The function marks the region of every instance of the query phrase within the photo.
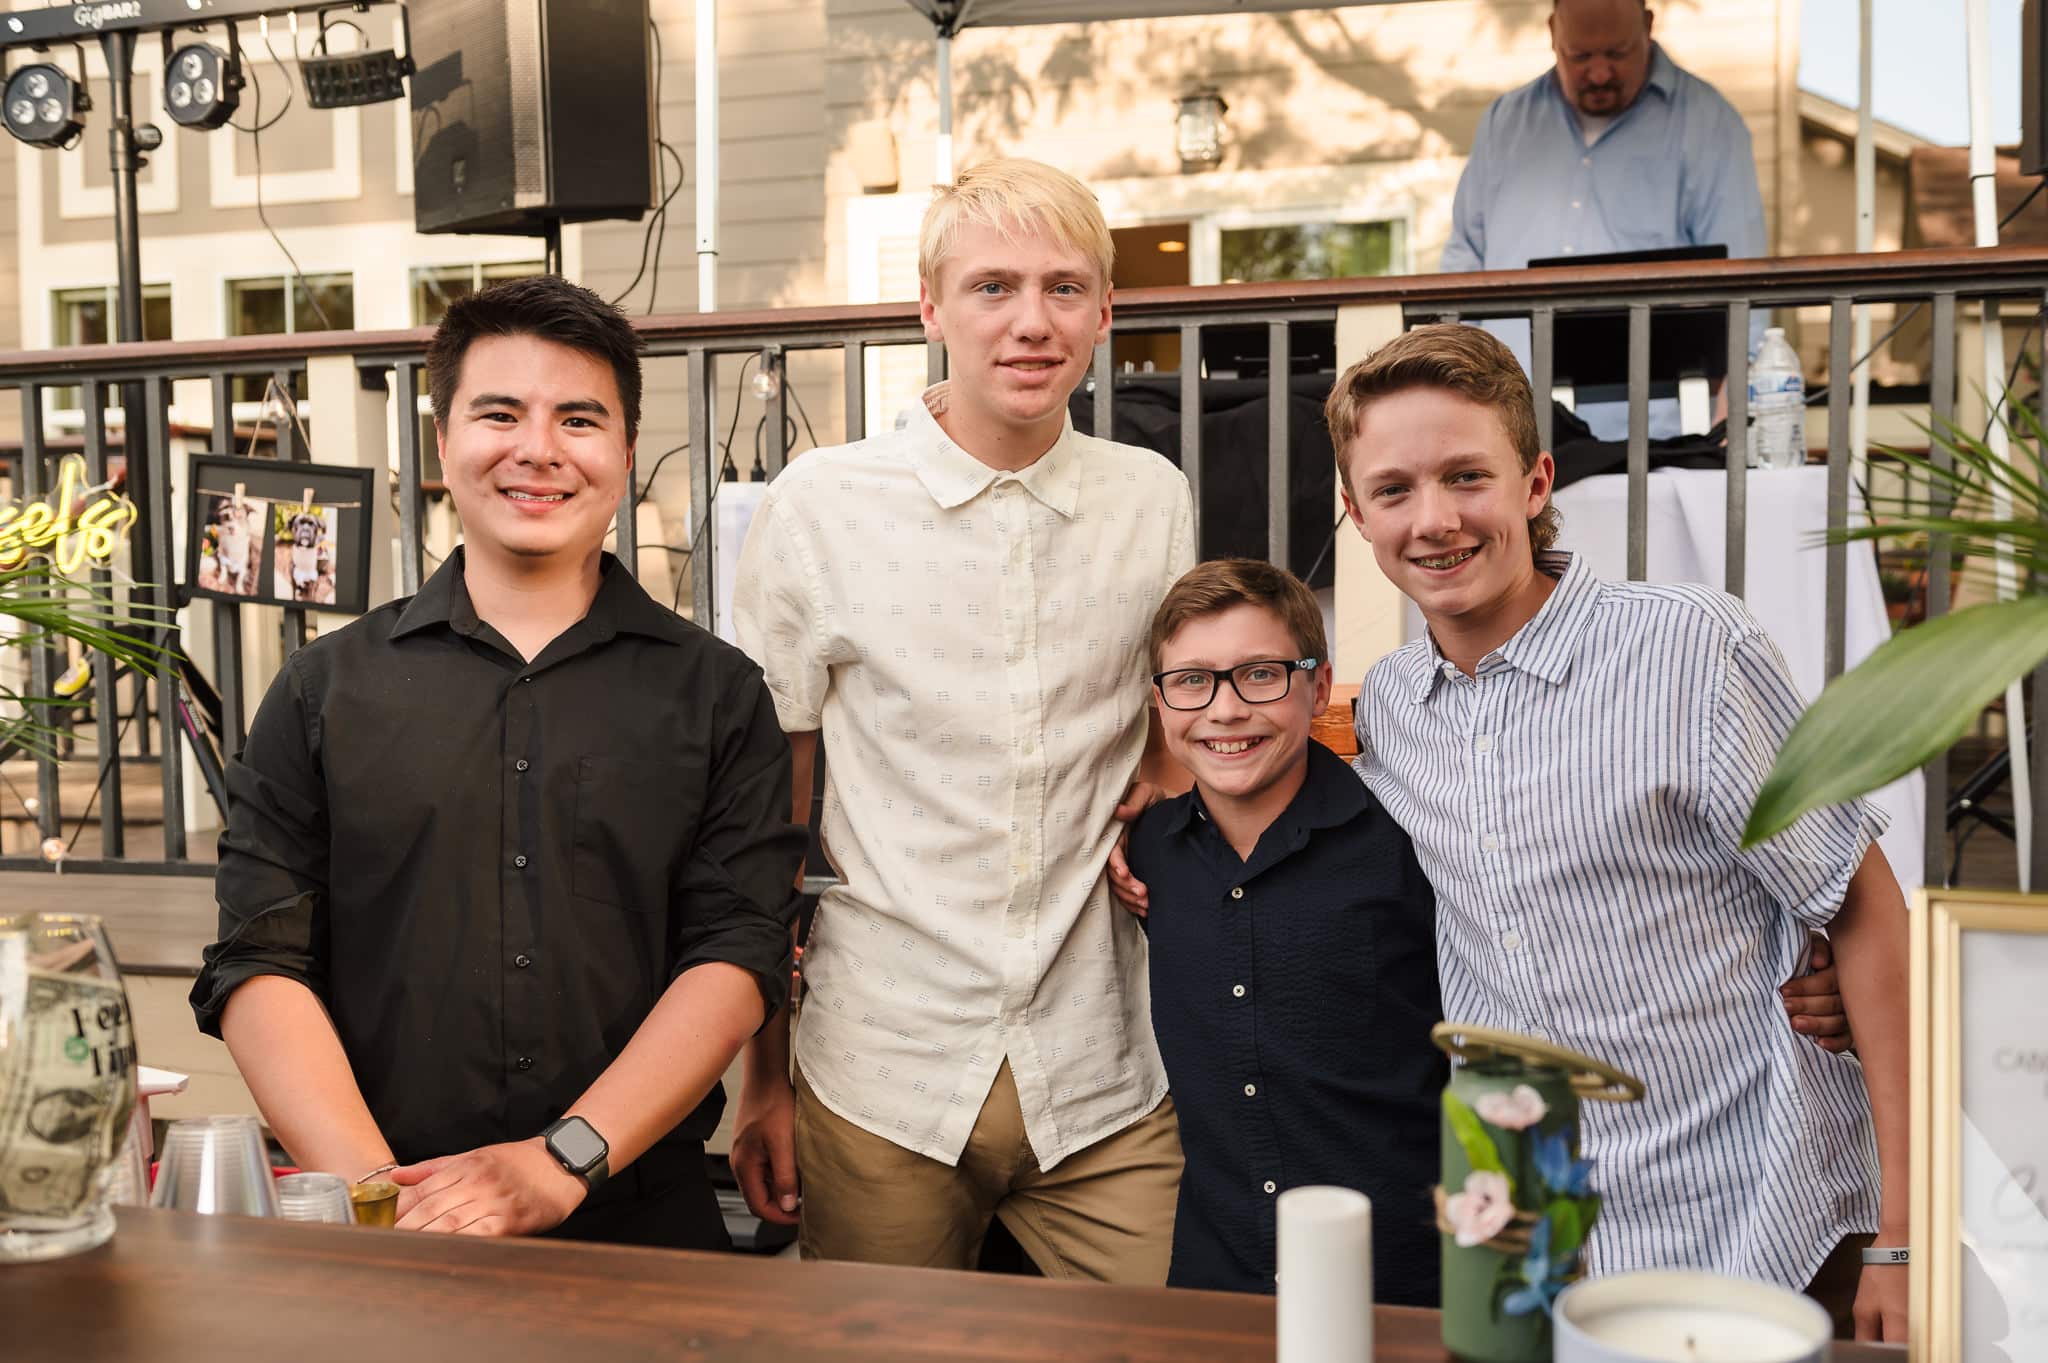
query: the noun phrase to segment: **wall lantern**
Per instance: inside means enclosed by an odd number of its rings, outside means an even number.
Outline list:
[[[1179,98],[1176,125],[1176,144],[1183,171],[1190,172],[1213,169],[1220,165],[1223,155],[1223,116],[1229,109],[1218,88],[1202,85]]]

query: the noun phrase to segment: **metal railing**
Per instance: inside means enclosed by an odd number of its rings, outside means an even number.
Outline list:
[[[1549,445],[1557,320],[1590,312],[1625,315],[1628,336],[1627,551],[1630,576],[1642,576],[1648,560],[1650,337],[1654,320],[1667,309],[1719,309],[1726,316],[1728,412],[1726,588],[1743,594],[1747,501],[1746,416],[1749,317],[1759,309],[1827,308],[1830,356],[1848,355],[1851,311],[1857,304],[1923,304],[1933,315],[1928,414],[1939,424],[1957,413],[1957,325],[1969,307],[2019,303],[2031,314],[2048,302],[2048,251],[2012,248],[1743,262],[1717,262],[1135,291],[1118,296],[1114,336],[1096,353],[1084,409],[1098,431],[1111,431],[1135,384],[1178,404],[1177,432],[1161,451],[1181,464],[1200,507],[1264,477],[1266,556],[1285,564],[1306,556],[1289,506],[1305,476],[1334,479],[1325,443],[1320,474],[1303,466],[1308,436],[1289,410],[1301,384],[1327,383],[1330,371],[1305,380],[1290,360],[1340,335],[1345,314],[1362,311],[1395,328],[1427,321],[1518,319],[1528,322],[1540,428]],[[44,495],[51,475],[43,391],[64,385],[84,388],[86,462],[95,480],[106,476],[110,447],[99,395],[122,388],[142,457],[129,460],[129,489],[144,510],[129,571],[144,584],[175,582],[169,416],[174,385],[200,379],[210,395],[212,450],[233,452],[232,382],[241,375],[272,377],[294,392],[315,359],[348,356],[366,386],[384,386],[399,416],[389,461],[395,472],[400,595],[416,590],[424,571],[425,523],[420,403],[426,330],[103,346],[0,355],[0,383],[22,394],[22,493]],[[708,515],[726,459],[715,423],[725,365],[752,355],[778,367],[801,357],[839,357],[841,437],[854,440],[872,430],[867,355],[885,348],[923,346],[926,378],[943,375],[943,349],[926,343],[913,304],[660,317],[639,323],[650,364],[682,367],[694,533],[683,551],[695,619],[712,619],[717,523]],[[161,765],[164,848],[160,859],[127,856],[114,686],[95,699],[91,719],[104,772],[99,798],[102,853],[72,869],[205,872],[186,847],[184,757],[193,751],[177,668],[168,663],[138,683],[138,711],[157,731],[141,755]],[[1263,331],[1264,448],[1209,448],[1199,416],[1213,377],[1193,362],[1225,328],[1237,336]],[[250,699],[268,679],[244,676],[241,608],[211,602],[214,641],[209,675],[222,700],[221,745],[230,756],[239,748]],[[1828,388],[1827,525],[1838,529],[1850,519],[1849,383],[1837,363]],[[1847,554],[1839,544],[1825,551],[1825,672],[1830,679],[1843,668]],[[1139,377],[1118,370],[1115,343],[1141,335],[1178,340],[1178,372]],[[1927,768],[1929,878],[1936,880],[1947,840],[1947,768],[1939,760]],[[790,457],[784,385],[764,397],[765,471],[772,478]],[[39,823],[45,837],[60,835],[65,817],[54,763],[38,764]],[[1945,545],[1929,553],[1928,614],[1939,615],[1951,604]],[[617,524],[619,557],[634,565],[636,539],[631,494]],[[304,611],[284,611],[281,647],[287,654],[306,640]],[[33,660],[32,689],[47,696],[56,661],[39,650]],[[138,587],[141,598],[182,603],[177,588]],[[2048,816],[2036,813],[2036,858],[2048,855]],[[0,856],[0,869],[42,865],[35,855]],[[296,439],[278,444],[279,457],[308,458]],[[1332,352],[1334,366],[1358,357]]]

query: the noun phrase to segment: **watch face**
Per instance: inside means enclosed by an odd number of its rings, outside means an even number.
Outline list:
[[[607,1145],[592,1127],[581,1118],[570,1118],[555,1130],[549,1138],[550,1145],[570,1168],[579,1173],[589,1171],[607,1152]]]

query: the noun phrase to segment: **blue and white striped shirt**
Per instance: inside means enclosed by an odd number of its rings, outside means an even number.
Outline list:
[[[1375,793],[1415,841],[1420,862],[1436,892],[1439,970],[1447,1019],[1524,1031],[1611,1062],[1647,1082],[1641,1104],[1586,1103],[1581,1135],[1605,1204],[1587,1255],[1593,1272],[1688,1265],[1803,1287],[1843,1236],[1877,1229],[1880,1181],[1870,1106],[1857,1061],[1828,1053],[1791,1030],[1776,988],[1804,965],[1807,930],[1831,920],[1882,819],[1861,802],[1819,810],[1758,849],[1738,850],[1745,815],[1802,703],[1777,649],[1738,600],[1702,587],[1602,582],[1569,554],[1539,554],[1539,567],[1562,580],[1538,615],[1465,677],[1425,637],[1382,659],[1367,675],[1359,702],[1360,766]]]

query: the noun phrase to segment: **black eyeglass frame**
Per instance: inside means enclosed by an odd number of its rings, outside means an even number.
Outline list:
[[[1197,712],[1208,708],[1220,692],[1221,685],[1227,681],[1240,700],[1247,705],[1259,705],[1275,703],[1291,695],[1293,675],[1300,672],[1313,672],[1321,666],[1322,660],[1311,657],[1299,659],[1266,659],[1252,660],[1227,669],[1191,668],[1175,668],[1152,674],[1152,683],[1166,708],[1181,712]],[[1278,695],[1261,700],[1246,697],[1234,674],[1247,667],[1283,667],[1287,677],[1287,687]],[[1207,673],[1211,679],[1211,688],[1206,699],[1199,705],[1186,706],[1176,705],[1167,699],[1163,679],[1189,673]]]

